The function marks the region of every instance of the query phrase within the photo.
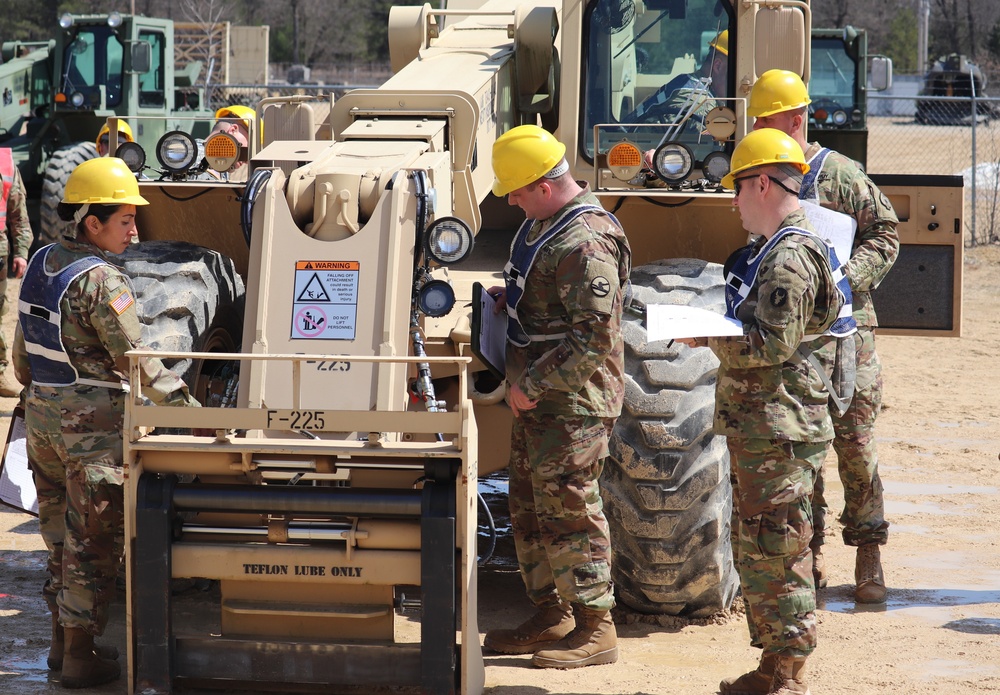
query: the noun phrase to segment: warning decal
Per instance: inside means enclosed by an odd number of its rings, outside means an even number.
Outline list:
[[[360,263],[356,261],[296,261],[292,312],[291,339],[351,340],[355,338],[356,328]]]

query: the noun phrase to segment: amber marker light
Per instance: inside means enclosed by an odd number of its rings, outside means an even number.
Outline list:
[[[628,181],[634,178],[642,168],[643,162],[643,154],[637,146],[630,142],[620,142],[613,146],[607,153],[607,165],[616,179]]]

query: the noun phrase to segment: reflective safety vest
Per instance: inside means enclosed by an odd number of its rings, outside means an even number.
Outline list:
[[[0,179],[2,179],[2,192],[0,192],[0,233],[6,227],[7,209],[7,204],[10,192],[13,186],[15,173],[15,166],[11,148],[0,148]]]
[[[517,308],[523,295],[526,279],[536,259],[537,254],[547,241],[566,229],[577,217],[587,212],[599,212],[607,215],[620,227],[616,218],[602,207],[589,204],[582,204],[568,209],[554,221],[550,228],[533,241],[528,241],[528,236],[536,220],[532,219],[526,220],[519,229],[512,245],[510,259],[504,267],[504,275],[506,291],[507,329],[507,340],[518,347],[525,347],[531,343],[549,340],[560,340],[566,337],[567,332],[529,335],[525,332],[518,317]]]
[[[781,239],[790,234],[799,234],[811,237],[821,242],[827,251],[827,258],[837,289],[843,300],[843,304],[834,323],[823,334],[840,338],[853,334],[858,330],[852,315],[852,293],[848,279],[834,249],[810,231],[794,227],[786,227],[780,230],[758,249],[754,253],[754,244],[750,244],[734,252],[727,261],[724,269],[726,312],[729,317],[742,321],[738,314],[739,308],[748,297],[756,282],[761,262],[766,255]],[[816,339],[820,335],[805,335],[802,340],[806,342]]]
[[[816,186],[816,181],[820,172],[821,172],[827,158],[833,150],[823,147],[808,161],[809,171],[804,175],[800,189],[799,196],[799,200],[807,200],[819,203],[819,192]]]
[[[31,369],[33,384],[54,387],[62,387],[77,384],[123,389],[123,383],[81,378],[71,362],[62,342],[60,303],[72,281],[96,266],[108,264],[105,260],[95,256],[81,258],[55,273],[47,272],[45,262],[50,251],[59,244],[52,244],[36,252],[29,263],[22,281],[18,305],[19,320]]]
[[[817,234],[842,251],[839,255],[844,257],[846,263],[853,251],[853,244],[858,225],[856,218],[844,213],[823,207],[816,182],[828,157],[833,152],[828,148],[821,148],[809,161],[810,171],[804,175],[798,199],[813,205],[803,206]]]

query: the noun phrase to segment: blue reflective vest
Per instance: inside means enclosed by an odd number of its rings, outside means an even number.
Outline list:
[[[28,265],[21,285],[18,308],[19,320],[32,373],[32,383],[37,385],[59,387],[82,384],[122,389],[121,382],[109,382],[80,378],[66,351],[61,339],[61,301],[72,281],[96,266],[106,264],[105,260],[95,256],[82,257],[54,274],[45,269],[45,262],[49,252],[59,244],[52,244],[36,252]]]
[[[813,233],[803,229],[794,227],[785,227],[774,235],[754,253],[754,244],[750,244],[736,251],[727,262],[725,268],[725,295],[727,316],[739,320],[738,309],[748,297],[756,282],[760,265],[767,252],[773,248],[778,241],[789,234],[800,234],[811,237],[821,242],[827,251],[827,258],[838,292],[843,299],[843,304],[836,320],[824,334],[836,337],[845,337],[856,332],[857,327],[853,318],[851,287],[834,249]],[[803,336],[803,343],[820,336]]]
[[[823,147],[808,162],[810,169],[803,177],[802,183],[800,188],[799,199],[811,201],[819,203],[819,193],[815,184],[819,174],[823,169],[826,159],[833,150]]]
[[[526,279],[536,259],[538,253],[547,241],[566,229],[577,217],[587,212],[599,212],[607,215],[620,227],[617,219],[602,207],[589,204],[582,204],[568,209],[554,221],[550,228],[533,241],[528,242],[528,235],[536,220],[532,219],[526,220],[519,229],[512,245],[510,259],[504,267],[504,275],[506,291],[507,329],[507,340],[518,347],[525,347],[532,342],[564,339],[566,332],[540,335],[528,335],[521,326],[517,311],[518,305],[523,295]]]

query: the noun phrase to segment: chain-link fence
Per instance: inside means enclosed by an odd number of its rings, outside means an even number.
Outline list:
[[[336,99],[352,89],[365,88],[378,88],[378,83],[370,84],[270,84],[266,85],[240,84],[213,85],[208,88],[185,88],[177,90],[177,105],[198,109],[204,89],[205,110],[214,111],[222,107],[240,104],[254,108],[261,99],[269,97],[300,95],[327,95],[332,94]]]
[[[968,244],[975,245],[1000,241],[1000,98],[973,98],[869,95],[869,124],[868,172],[875,174],[936,174],[961,175],[965,178],[966,194],[965,226]]]

